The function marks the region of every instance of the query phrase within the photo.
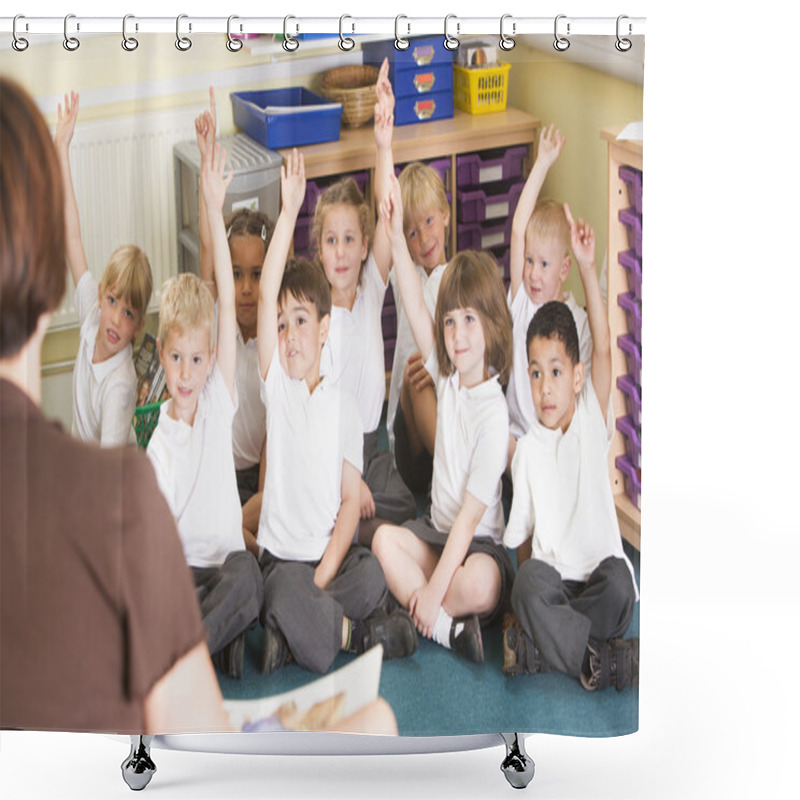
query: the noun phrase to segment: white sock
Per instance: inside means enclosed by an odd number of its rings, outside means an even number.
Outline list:
[[[442,607],[440,607],[437,619],[434,625],[432,636],[432,640],[449,649],[451,648],[450,639],[450,633],[453,622],[453,618],[446,613]]]

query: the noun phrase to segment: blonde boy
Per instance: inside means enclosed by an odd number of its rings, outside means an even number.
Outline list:
[[[354,398],[320,372],[321,353],[330,328],[331,290],[322,267],[303,259],[286,262],[299,209],[306,191],[303,158],[294,150],[282,168],[281,187],[282,207],[262,270],[258,306],[258,353],[263,397],[267,411],[267,447],[265,493],[270,502],[262,504],[257,543],[263,550],[259,563],[264,581],[262,672],[269,673],[284,665],[291,655],[299,665],[316,672],[326,672],[340,649],[359,653],[380,642],[386,659],[412,654],[418,645],[412,620],[402,611],[385,612],[388,591],[379,563],[367,549],[352,542],[360,517],[363,430]]]
[[[69,149],[78,115],[79,101],[77,92],[64,97],[64,108],[59,104],[55,143],[60,163],[65,197],[66,257],[75,288],[75,299],[80,325],[80,342],[73,374],[73,434],[82,440],[107,447],[125,444],[132,440],[131,424],[136,404],[137,379],[132,360],[132,343],[142,330],[152,289],[152,273],[145,253],[134,245],[121,246],[114,251],[99,284],[89,270],[81,235],[79,215],[70,169]]]
[[[225,157],[218,145],[203,167],[202,183],[211,230],[219,305],[216,344],[214,340],[215,305],[210,292],[198,277],[186,272],[167,282],[162,293],[157,345],[171,398],[162,405],[158,423],[147,449],[160,487],[176,519],[185,557],[192,571],[212,657],[218,669],[231,678],[242,677],[246,629],[256,621],[262,602],[262,587],[257,561],[245,548],[242,532],[242,511],[237,490],[232,447],[232,425],[238,402],[235,384],[236,340],[235,294],[228,247],[222,215],[222,203],[233,173],[223,178]]]
[[[513,324],[514,360],[507,391],[511,434],[509,464],[513,456],[516,440],[527,432],[536,418],[527,377],[526,332],[536,310],[548,301],[560,301],[566,304],[575,319],[579,335],[581,357],[588,375],[592,344],[587,315],[576,303],[571,293],[562,290],[570,269],[570,227],[561,204],[551,199],[536,201],[548,172],[559,156],[565,139],[551,126],[542,130],[537,157],[519,200],[512,223],[509,305]]]
[[[517,618],[508,618],[504,626],[504,674],[515,675],[556,669],[579,679],[586,690],[598,690],[614,684],[618,690],[638,683],[638,639],[620,639],[628,628],[638,594],[631,565],[624,553],[608,473],[608,448],[614,429],[610,397],[612,379],[610,333],[594,261],[594,231],[580,219],[576,224],[564,206],[587,300],[588,317],[594,343],[590,379],[585,375],[574,318],[565,303],[550,301],[537,310],[527,332],[529,390],[537,416],[528,433],[519,439],[512,465],[514,498],[503,544],[516,548],[532,537],[532,557],[520,565],[512,590],[511,603]]]
[[[424,492],[431,480],[437,416],[436,395],[431,377],[426,370],[415,344],[406,313],[400,301],[396,273],[393,269],[390,274],[397,312],[397,333],[387,410],[387,431],[399,472],[410,489]],[[450,208],[443,183],[438,173],[428,165],[415,162],[405,167],[399,177],[403,209],[404,231],[409,252],[423,288],[423,297],[430,313],[434,315],[438,292],[444,270],[447,265],[446,252],[447,233],[450,220]]]

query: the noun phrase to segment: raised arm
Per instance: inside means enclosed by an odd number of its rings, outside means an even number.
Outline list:
[[[375,196],[378,207],[391,190],[390,180],[394,173],[394,163],[392,149],[392,141],[395,101],[391,84],[388,78],[389,64],[385,58],[380,69],[376,86],[377,98],[374,113],[374,132],[377,151],[374,177],[375,183]],[[388,282],[388,277],[392,262],[391,245],[383,226],[379,224],[376,227],[372,251],[384,283]]]
[[[206,159],[203,167],[201,181],[206,206],[212,250],[215,282],[217,287],[218,307],[216,361],[231,397],[234,398],[237,327],[235,305],[235,290],[230,256],[222,211],[227,188],[233,177],[233,173],[224,174],[226,153],[218,143]]]
[[[543,128],[540,135],[536,160],[527,179],[516,208],[512,223],[510,254],[511,299],[514,299],[522,281],[525,255],[525,233],[528,222],[535,208],[543,184],[550,168],[557,159],[566,140],[552,124],[547,128]]]
[[[604,419],[610,398],[612,377],[610,332],[605,305],[599,283],[595,261],[595,238],[593,228],[581,218],[575,223],[568,205],[564,204],[564,209],[571,231],[571,246],[577,260],[586,298],[588,320],[593,345],[591,361],[591,379]]]
[[[210,107],[195,119],[195,126],[196,138],[201,158],[200,186],[198,196],[200,247],[200,274],[202,279],[210,289],[215,300],[217,299],[217,290],[214,277],[213,258],[213,248],[210,233],[207,208],[202,185],[203,181],[202,172],[206,161],[212,154],[215,142],[216,128],[216,111],[213,86],[209,86]]]
[[[68,97],[65,93],[63,110],[60,102],[58,106],[58,117],[55,135],[55,145],[61,169],[64,192],[66,247],[66,259],[75,286],[88,269],[88,265],[82,241],[78,208],[71,173],[69,151],[79,111],[79,94],[73,91]]]
[[[403,229],[403,210],[399,183],[393,174],[390,178],[391,190],[381,204],[380,210],[382,223],[391,245],[392,260],[396,272],[400,295],[417,347],[425,364],[434,346],[434,324],[423,298],[422,286],[408,250]]]
[[[287,259],[291,246],[296,220],[305,195],[306,185],[303,156],[294,148],[281,169],[281,190],[282,206],[264,262],[259,285],[259,294],[257,324],[257,333],[259,370],[262,380],[266,378],[278,339],[278,297]]]

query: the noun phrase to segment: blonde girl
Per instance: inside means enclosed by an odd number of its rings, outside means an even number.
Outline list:
[[[501,499],[501,477],[506,465],[508,442],[508,412],[502,388],[508,377],[512,359],[512,324],[497,266],[490,254],[472,251],[457,253],[444,271],[433,320],[425,304],[420,283],[403,235],[402,205],[399,185],[393,180],[391,193],[381,206],[381,218],[390,239],[401,299],[422,359],[435,384],[438,402],[430,516],[408,522],[401,527],[382,525],[375,534],[372,548],[383,569],[391,592],[411,614],[419,633],[475,662],[483,661],[481,625],[497,619],[506,604],[514,571],[502,544],[504,526]]]

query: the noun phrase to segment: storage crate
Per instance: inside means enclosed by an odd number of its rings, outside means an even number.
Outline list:
[[[465,223],[472,222],[478,222],[501,218],[513,217],[520,196],[524,187],[524,182],[519,181],[512,184],[502,184],[491,189],[476,189],[458,190],[457,195],[458,202],[457,213],[458,220]]]
[[[508,147],[467,154],[457,156],[457,183],[460,188],[467,188],[490,182],[522,177],[524,162],[529,148],[525,146]]]
[[[394,122],[396,126],[447,119],[453,117],[453,98],[452,89],[446,91],[417,96],[396,97]]]
[[[643,189],[642,172],[636,168],[626,165],[622,165],[619,170],[619,176],[626,184],[628,188],[630,204],[640,218],[642,215],[642,193]]]
[[[137,445],[141,448],[146,448],[158,422],[160,410],[162,403],[158,402],[140,406],[135,409],[134,417],[132,423],[136,437]]]
[[[486,223],[474,223],[458,224],[457,229],[457,244],[458,250],[468,249],[479,250],[485,250],[497,247],[510,246],[511,218],[490,224]]]
[[[453,65],[453,86],[455,107],[473,115],[504,111],[507,104],[510,63],[500,62],[498,66],[471,68]]]
[[[640,433],[629,416],[624,416],[616,420],[616,428],[622,434],[625,441],[626,454],[631,463],[639,470],[641,467],[641,444]]]
[[[641,265],[642,253],[642,218],[638,216],[633,208],[628,208],[619,211],[619,219],[627,229],[629,240],[629,245],[633,250]]]
[[[626,313],[628,325],[628,329],[634,340],[641,346],[642,335],[642,319],[641,306],[633,292],[629,292],[618,295],[617,300],[618,306],[622,308]]]
[[[641,348],[631,333],[617,337],[617,342],[619,349],[625,354],[627,363],[628,374],[633,378],[635,382],[641,386],[641,373],[642,359]]]
[[[632,249],[620,252],[618,258],[620,263],[625,269],[627,273],[629,289],[640,303],[642,299],[642,269],[641,258],[636,254],[635,250]]]
[[[636,426],[641,428],[641,389],[630,375],[624,375],[617,378],[617,387],[624,394],[627,412]]]
[[[640,509],[641,485],[641,479],[640,472],[630,461],[626,455],[616,457],[615,462],[616,468],[624,475],[625,489],[626,493],[636,507]]]
[[[247,134],[268,147],[275,149],[320,143],[339,139],[342,105],[338,103],[332,103],[303,87],[291,87],[282,89],[231,93],[234,123]]]

